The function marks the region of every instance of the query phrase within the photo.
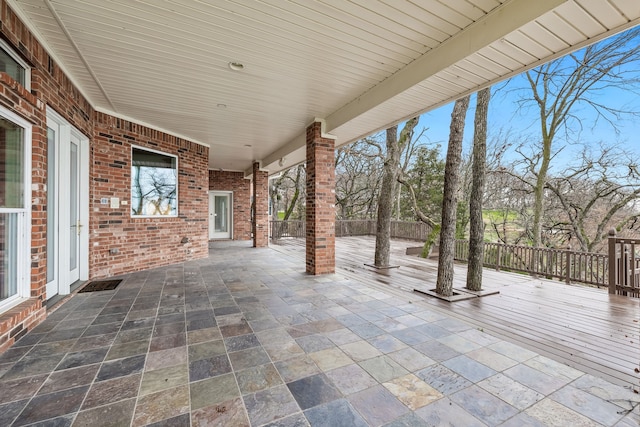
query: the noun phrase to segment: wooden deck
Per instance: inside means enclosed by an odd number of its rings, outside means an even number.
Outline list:
[[[640,366],[640,299],[608,294],[607,290],[530,277],[526,275],[484,269],[483,290],[500,290],[497,294],[450,303],[414,292],[414,289],[428,290],[436,288],[437,260],[419,258],[405,255],[406,247],[416,246],[416,242],[392,241],[391,263],[400,267],[381,270],[364,265],[373,262],[375,242],[374,237],[346,237],[336,239],[336,264],[341,274],[369,283],[396,287],[412,293],[412,299],[421,301],[497,336],[509,340],[555,360],[618,384],[640,389],[640,374],[636,371]],[[304,259],[304,239],[282,239],[274,248],[288,252],[292,256]],[[465,288],[466,264],[455,265],[454,288]]]

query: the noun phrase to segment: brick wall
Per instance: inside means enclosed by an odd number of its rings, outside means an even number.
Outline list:
[[[207,242],[208,201],[207,190],[208,148],[176,137],[172,136],[96,111],[94,141],[91,152],[90,219],[90,273],[92,277],[105,277],[208,256]],[[148,148],[178,157],[178,217],[135,218],[131,216],[131,145]],[[102,197],[116,197],[129,203],[117,209],[99,203]],[[184,237],[188,239],[188,243],[180,243]],[[118,253],[111,253],[116,248]]]
[[[47,315],[44,306],[46,279],[46,182],[47,160],[46,127],[46,104],[48,103],[81,131],[87,135],[91,135],[91,117],[93,110],[34,37],[8,6],[4,0],[0,0],[1,36],[32,66],[31,85],[30,92],[6,74],[0,72],[0,104],[26,119],[33,124],[32,133],[32,159],[31,214],[32,218],[31,235],[31,280],[30,299],[16,306],[0,315],[0,353],[42,320]]]
[[[244,178],[244,173],[240,172],[209,170],[209,191],[228,191],[232,192],[233,240],[251,240],[251,182]]]
[[[92,107],[4,1],[0,0],[0,36],[32,66],[31,92],[4,73],[0,73],[0,104],[32,123],[31,250],[31,280],[30,299],[0,314],[0,353],[9,347],[14,341],[40,322],[47,315],[44,306],[46,282],[47,146],[46,108],[52,108],[90,139],[90,279],[207,256],[207,176],[208,148],[94,111]],[[179,217],[159,219],[132,219],[128,214],[129,204],[114,212],[99,204],[100,197],[114,196],[130,201],[130,147],[132,143],[179,156]],[[117,245],[120,250],[119,256],[110,256],[108,249]],[[185,244],[178,243],[184,236],[190,240]]]
[[[335,192],[334,139],[322,138],[321,123],[315,122],[307,128],[306,141],[307,165],[306,198],[306,271],[312,275],[335,273]]]
[[[254,238],[253,247],[268,247],[268,232],[269,228],[268,207],[269,190],[268,181],[268,172],[260,170],[259,163],[253,163],[253,185],[254,207],[254,222],[253,226]]]

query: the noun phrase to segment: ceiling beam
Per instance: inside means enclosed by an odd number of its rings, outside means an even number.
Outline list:
[[[277,172],[281,170],[287,169],[305,160],[304,155],[301,159],[300,156],[291,156],[292,153],[303,148],[306,148],[306,130],[312,123],[319,122],[321,125],[321,137],[336,140],[336,137],[327,132],[326,120],[319,118],[314,118],[314,120],[306,126],[303,132],[272,153],[262,159],[261,158],[262,164],[272,172]],[[276,166],[275,163],[280,161],[282,159],[283,161]],[[245,176],[246,176],[250,169],[245,170]],[[286,158],[290,156],[294,158]]]
[[[566,2],[568,0],[510,0],[495,9],[457,34],[412,62],[374,87],[331,114],[326,119],[328,133],[345,124],[399,94],[505,36]]]

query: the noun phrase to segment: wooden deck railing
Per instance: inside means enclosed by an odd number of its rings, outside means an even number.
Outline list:
[[[636,239],[617,238],[615,230],[610,230],[608,242],[609,244],[608,250],[609,254],[608,271],[609,294],[617,294],[635,297],[640,297],[640,257],[637,251],[640,251],[640,240]]]
[[[567,249],[537,248],[526,246],[485,243],[484,258],[485,267],[526,273],[543,277],[560,279],[568,283],[574,282],[609,287],[609,293],[640,297],[640,240],[617,238],[614,231],[609,238],[609,254],[582,252]],[[412,222],[393,221],[391,225],[391,238],[424,241],[432,230],[427,224]],[[375,220],[339,220],[335,222],[336,237],[375,235],[376,224]],[[305,238],[305,221],[270,221],[270,238],[275,241],[286,237]],[[468,260],[469,241],[456,239],[455,250],[455,260],[464,262]]]
[[[281,238],[306,238],[305,230],[306,232],[305,221],[297,220],[290,220],[288,221],[270,221],[270,232],[269,234],[272,241],[275,241]]]
[[[600,286],[606,286],[608,277],[608,258],[607,254],[581,252],[568,249],[537,248],[517,245],[508,245],[497,243],[485,243],[484,250],[484,266],[492,267],[499,271],[501,269],[563,280],[568,283],[575,282],[590,284]],[[468,261],[469,242],[465,240],[457,240],[455,247],[455,259],[459,261]]]
[[[392,221],[391,226],[391,238],[421,241],[425,241],[431,231],[431,227],[427,224],[415,222]],[[335,237],[374,235],[376,234],[376,220],[337,220],[335,223]],[[289,237],[296,238],[305,238],[305,221],[293,220],[286,221],[270,221],[270,236],[272,240]]]

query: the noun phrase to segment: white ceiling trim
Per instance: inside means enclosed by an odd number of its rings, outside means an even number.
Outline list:
[[[91,96],[90,97],[84,89],[84,85],[80,85],[74,77],[74,74],[69,72],[69,69],[65,66],[65,62],[56,54],[56,50],[48,43],[46,38],[41,34],[38,28],[24,12],[21,7],[17,4],[17,0],[5,0],[15,14],[26,24],[33,35],[43,47],[71,82],[79,91],[92,105],[97,105]]]
[[[476,52],[562,4],[569,0],[514,0],[499,6],[449,39],[429,51],[371,89],[326,117],[327,131],[331,132],[359,116],[372,110],[430,77]],[[295,151],[306,144],[306,132],[305,131],[262,160],[265,165],[273,165],[289,151]],[[337,143],[340,145],[354,141],[366,135],[359,135],[355,138],[343,139]],[[390,124],[384,123],[376,131],[384,129]],[[407,119],[417,114],[412,114],[402,120]]]
[[[210,147],[209,168],[244,171],[256,160],[273,173],[305,160],[306,127],[315,116],[326,120],[326,132],[336,136],[336,146],[343,145],[515,75],[640,23],[640,0],[219,0],[5,0],[93,107],[99,111]],[[244,62],[243,72],[229,71],[228,61]]]
[[[49,11],[57,23],[67,39],[75,51],[79,58],[99,89],[111,108],[114,112],[116,109],[112,101],[101,83],[98,77],[94,72],[89,64],[83,55],[63,22],[49,0],[44,0],[45,3]]]
[[[416,85],[440,71],[467,57],[567,1],[567,0],[515,0],[503,4],[449,39],[445,41],[436,48],[429,51],[373,88],[330,115],[326,119],[330,131],[344,124],[395,96]]]
[[[97,112],[102,113],[143,126],[147,127],[154,130],[188,141],[195,143],[199,145],[205,146],[210,148],[211,144],[202,141],[194,140],[194,138],[171,131],[158,126],[147,123],[136,118],[130,117],[126,115],[115,112],[111,110],[105,109],[99,107],[95,107],[94,110]]]

